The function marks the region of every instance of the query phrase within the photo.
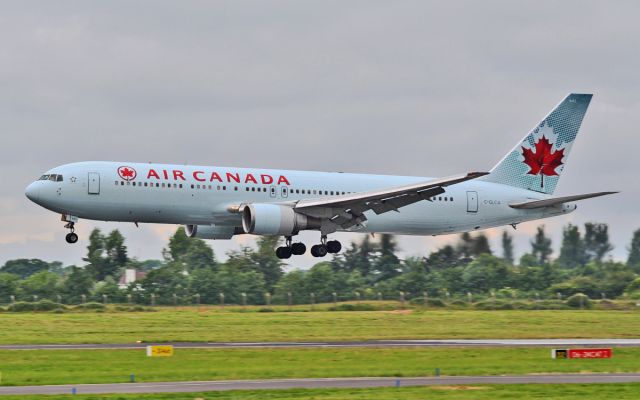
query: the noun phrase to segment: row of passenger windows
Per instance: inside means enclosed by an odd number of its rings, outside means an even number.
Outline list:
[[[39,180],[47,180],[61,182],[63,181],[63,176],[59,174],[45,174],[40,177]]]
[[[301,194],[326,195],[340,195],[349,194],[353,192],[318,190],[302,189],[289,189],[285,186],[282,190],[285,195],[289,193],[292,194]],[[159,183],[119,181],[115,181],[116,186],[120,185],[121,186],[128,185],[126,186],[175,188],[183,189],[183,184],[169,183]],[[219,185],[191,184],[190,189],[219,190],[227,191],[227,185]],[[246,191],[257,192],[266,192],[268,191],[266,187],[250,187],[246,186]],[[229,186],[229,190],[238,191],[240,187],[236,186]],[[275,191],[275,187],[271,190]]]
[[[320,190],[300,189],[289,189],[285,186],[282,190],[284,195],[291,194],[326,195],[341,195],[350,194],[353,192]],[[168,183],[131,182],[119,181],[115,181],[115,185],[125,186],[125,184],[129,186],[147,187],[178,188],[182,189],[184,184]],[[190,184],[191,189],[210,190],[214,190],[212,189],[227,191],[227,185],[210,185]],[[267,187],[250,187],[246,186],[246,192],[267,192]],[[453,197],[440,196],[431,198],[435,201],[453,201]],[[228,190],[238,191],[238,186],[230,186]],[[275,194],[275,188],[272,188],[272,193]]]

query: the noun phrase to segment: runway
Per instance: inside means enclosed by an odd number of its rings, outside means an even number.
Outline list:
[[[48,344],[0,345],[0,350],[84,350],[107,349],[142,349],[149,345],[155,344],[172,345],[177,348],[193,349],[248,348],[345,348],[372,347],[510,347],[544,347],[573,346],[624,347],[640,347],[640,339],[472,339],[445,339],[441,340],[384,340],[362,341],[325,341],[303,342],[184,342],[162,343],[122,343],[100,344]]]
[[[382,377],[299,379],[245,380],[223,381],[167,382],[66,385],[24,386],[0,387],[0,395],[18,395],[71,394],[74,388],[77,394],[136,393],[190,392],[241,390],[287,389],[300,388],[365,388],[403,386],[447,385],[509,384],[562,384],[577,383],[581,384],[592,383],[621,383],[640,382],[640,374],[542,374],[538,375],[480,376],[396,378]]]

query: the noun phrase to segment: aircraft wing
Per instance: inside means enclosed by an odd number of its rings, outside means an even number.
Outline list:
[[[585,199],[607,195],[618,193],[619,192],[598,192],[586,194],[558,197],[541,200],[537,200],[533,201],[509,204],[510,207],[517,209],[533,209],[554,206],[569,202]]]
[[[445,192],[444,188],[489,174],[485,172],[471,172],[466,174],[439,179],[386,189],[357,193],[326,199],[315,199],[301,200],[295,203],[294,208],[296,212],[319,218],[328,223],[323,223],[322,231],[330,233],[338,226],[344,230],[366,221],[365,211],[372,210],[378,215],[389,211],[396,211],[400,208],[424,200],[428,200],[432,197]]]

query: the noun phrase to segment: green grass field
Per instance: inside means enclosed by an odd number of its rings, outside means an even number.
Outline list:
[[[615,348],[613,359],[585,360],[554,360],[550,358],[550,350],[545,348],[374,348],[353,348],[325,349],[177,349],[174,357],[147,358],[144,350],[102,350],[0,351],[2,385],[31,385],[129,382],[130,374],[135,374],[137,382],[162,381],[251,379],[387,376],[392,377],[433,376],[436,368],[440,368],[442,375],[491,375],[548,373],[613,372],[640,372],[640,348]]]
[[[161,309],[157,312],[53,313],[0,313],[0,322],[4,328],[0,332],[0,344],[63,343],[131,343],[139,340],[148,342],[159,341],[288,341],[390,339],[495,338],[627,338],[638,337],[640,330],[640,310],[625,311],[579,310],[522,310],[500,311],[458,310],[425,310],[350,312],[276,312],[269,313],[221,311],[217,307],[199,308]]]
[[[417,400],[432,399],[459,400],[472,398],[479,400],[512,399],[527,400],[536,399],[579,400],[587,399],[624,400],[636,400],[640,391],[640,384],[584,384],[532,385],[501,385],[447,386],[359,389],[307,389],[221,392],[153,394],[132,394],[57,396],[6,396],[1,398],[9,400],[34,400],[38,399],[53,400],[71,399],[76,400],[211,400],[302,400],[308,399],[321,400]]]

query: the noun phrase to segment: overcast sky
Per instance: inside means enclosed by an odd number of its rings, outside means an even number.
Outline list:
[[[157,258],[174,226],[122,224],[82,221],[78,224],[79,244],[67,246],[59,217],[24,198],[24,187],[52,166],[83,160],[145,161],[430,176],[442,176],[474,170],[488,170],[568,92],[591,92],[595,95],[556,193],[562,195],[622,189],[619,195],[584,201],[574,214],[544,221],[558,248],[563,224],[593,221],[610,223],[615,258],[624,259],[632,231],[640,227],[638,172],[640,65],[639,2],[539,1],[213,1],[83,1],[3,2],[0,8],[0,261],[21,257],[80,263],[91,228],[122,229],[133,257]],[[456,237],[446,236],[437,238],[401,237],[399,243],[404,255],[424,255]],[[515,233],[518,255],[529,249],[528,241],[538,222],[521,224]],[[210,242],[218,257],[254,239],[244,237],[228,242]],[[291,265],[306,267],[317,261],[309,256],[292,258]],[[497,251],[500,228],[489,231]],[[318,233],[302,235],[309,243],[316,242]],[[347,240],[357,236],[339,234],[335,237]]]

